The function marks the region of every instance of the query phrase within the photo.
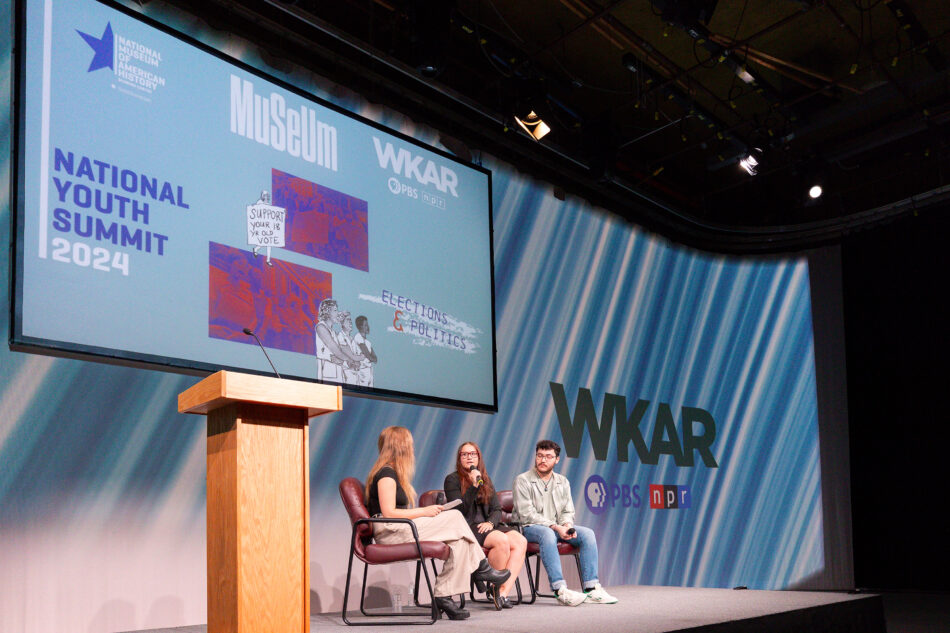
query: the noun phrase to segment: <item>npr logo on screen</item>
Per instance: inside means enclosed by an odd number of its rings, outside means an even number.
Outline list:
[[[675,485],[649,484],[649,491],[650,509],[688,509],[691,505],[691,492],[689,486]]]

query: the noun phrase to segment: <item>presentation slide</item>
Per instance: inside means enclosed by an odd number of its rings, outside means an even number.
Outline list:
[[[123,9],[97,0],[31,0],[20,3],[15,287],[11,344],[14,348],[117,362],[144,363],[171,370],[272,372],[257,336],[282,377],[341,384],[351,393],[479,410],[497,411],[491,216],[491,173],[299,91]]]

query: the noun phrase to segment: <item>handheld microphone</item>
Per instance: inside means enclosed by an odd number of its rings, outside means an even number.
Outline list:
[[[250,336],[253,336],[258,343],[268,361],[277,377],[282,378],[271,360],[258,336],[249,328],[246,327],[243,329],[243,333]]]
[[[576,531],[574,527],[572,527],[567,530],[567,534],[569,535],[573,535],[577,532]]]
[[[482,475],[479,475],[476,482],[476,487],[483,485],[484,482],[481,476]],[[471,465],[469,469],[470,472],[476,470],[476,466],[475,465]]]

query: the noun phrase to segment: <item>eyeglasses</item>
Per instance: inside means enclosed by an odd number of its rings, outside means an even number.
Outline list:
[[[470,452],[461,452],[459,453],[460,457],[467,458],[475,458],[479,455],[478,454],[475,450]]]
[[[536,459],[539,461],[554,461],[557,457],[556,455],[552,453],[553,454],[536,453]]]

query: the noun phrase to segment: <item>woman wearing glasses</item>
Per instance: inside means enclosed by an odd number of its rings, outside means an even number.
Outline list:
[[[488,560],[494,569],[510,571],[510,577],[491,594],[496,603],[496,607],[513,608],[508,595],[514,585],[524,561],[527,541],[521,533],[512,528],[500,526],[501,508],[498,497],[491,480],[487,473],[479,447],[473,442],[466,442],[460,446],[457,452],[456,470],[445,477],[444,488],[447,500],[461,499],[462,503],[457,509],[463,514],[478,542],[488,551]]]
[[[447,544],[451,552],[433,586],[433,600],[440,612],[455,620],[467,618],[470,613],[454,604],[451,596],[468,592],[470,580],[497,585],[508,580],[508,572],[493,569],[463,520],[456,512],[444,512],[441,505],[414,507],[416,494],[411,482],[414,471],[413,437],[407,428],[391,425],[383,430],[378,439],[379,455],[366,480],[366,500],[369,514],[374,517],[410,519],[416,526],[420,540],[441,541]],[[406,523],[374,523],[374,540],[383,544],[405,543],[413,540],[411,529]]]

